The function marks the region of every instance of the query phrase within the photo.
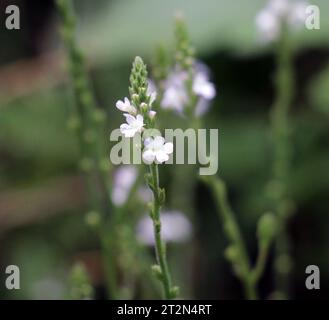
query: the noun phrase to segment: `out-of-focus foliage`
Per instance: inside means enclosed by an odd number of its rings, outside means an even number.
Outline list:
[[[257,39],[253,19],[265,2],[261,0],[235,1],[221,0],[141,0],[93,1],[75,1],[79,15],[79,42],[90,59],[92,83],[99,103],[108,115],[108,131],[120,125],[120,115],[115,109],[115,101],[125,94],[131,59],[136,55],[145,55],[149,64],[156,44],[163,43],[168,48],[172,47],[172,25],[174,13],[181,12],[186,18],[191,36],[201,57],[211,69],[218,92],[218,96],[205,120],[207,127],[220,129],[220,172],[229,185],[229,196],[250,247],[254,247],[255,222],[267,208],[265,198],[267,180],[271,173],[271,142],[269,122],[269,113],[273,99],[273,78],[274,65],[271,48],[262,46]],[[328,223],[329,157],[328,139],[329,135],[329,69],[324,67],[328,59],[329,33],[329,0],[315,0],[311,2],[321,8],[321,29],[313,31],[304,30],[296,35],[296,55],[300,61],[296,69],[298,76],[297,97],[291,113],[291,121],[294,144],[293,165],[290,191],[297,207],[297,213],[289,227],[293,239],[295,264],[294,295],[305,298],[304,283],[304,266],[310,262],[321,265],[321,282],[328,283],[329,260],[327,255],[329,243]],[[11,192],[22,193],[43,183],[61,176],[77,174],[78,148],[74,134],[67,129],[71,96],[61,83],[20,97],[0,100],[0,199],[12,204]],[[22,290],[16,293],[5,291],[0,285],[0,297],[17,298],[58,298],[67,296],[67,283],[70,266],[81,252],[98,249],[94,234],[84,223],[85,202],[81,198],[81,207],[74,209],[60,210],[56,216],[49,218],[46,211],[42,218],[1,234],[0,251],[1,266],[13,263],[22,266]],[[183,192],[189,184],[189,179],[175,181],[175,190],[170,183],[170,170],[164,167],[163,180],[168,188],[168,203],[178,209],[187,202],[196,207],[195,238],[186,247],[173,245],[168,248],[174,275],[179,283],[187,281],[186,266],[194,265],[193,283],[182,286],[184,297],[209,298],[240,298],[240,288],[223,258],[223,252],[226,245],[210,194],[202,185],[198,185],[196,197],[191,200],[191,195]],[[173,127],[181,127],[185,120],[167,113],[161,121]],[[312,64],[319,57],[306,55],[311,50],[325,52],[321,68],[313,68]],[[270,274],[272,270],[267,270],[262,286],[271,286]],[[49,43],[57,37],[49,33]],[[322,288],[321,293],[323,297],[329,292]],[[22,202],[21,207],[34,204]],[[17,45],[17,56],[22,47]],[[96,286],[103,286],[97,281]]]

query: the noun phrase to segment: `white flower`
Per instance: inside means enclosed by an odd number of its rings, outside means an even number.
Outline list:
[[[162,107],[166,109],[173,109],[180,113],[183,113],[184,109],[189,102],[189,98],[186,86],[186,82],[188,79],[188,73],[177,68],[169,76],[165,83],[164,87],[165,87],[163,99],[161,103]],[[209,81],[209,70],[204,64],[200,63],[196,63],[194,67],[195,74],[193,78],[193,82],[192,87],[193,92],[199,99],[197,103],[195,114],[196,116],[200,116],[208,110],[210,104],[210,100],[214,98],[216,94],[216,90],[214,84]]]
[[[188,77],[187,73],[180,70],[176,70],[170,74],[165,82],[164,86],[165,88],[161,104],[164,109],[173,109],[180,113],[183,111],[184,107],[188,102],[188,96],[186,88],[185,83]]]
[[[165,140],[164,138],[160,136],[156,136],[153,140],[153,138],[149,138],[145,139],[144,144],[145,148],[143,154],[143,158],[145,163],[150,164],[154,162],[158,163],[162,163],[169,160],[169,156],[173,151],[173,144],[169,142],[165,144]]]
[[[121,133],[127,138],[129,138],[134,137],[134,136],[137,132],[141,132],[143,128],[144,124],[144,120],[142,115],[138,115],[135,117],[129,114],[124,114],[124,115],[126,118],[127,123],[121,125],[120,128]]]
[[[215,96],[216,94],[216,90],[214,84],[209,81],[207,75],[204,73],[198,72],[195,76],[193,82],[193,92],[197,95],[208,100],[212,100]]]
[[[137,178],[138,173],[137,169],[133,166],[120,166],[114,173],[113,182],[113,186],[111,196],[112,200],[115,205],[120,206],[125,203],[128,197],[129,193]]]
[[[277,39],[280,33],[282,21],[284,21],[292,28],[296,28],[301,26],[305,23],[306,15],[307,2],[303,0],[269,0],[267,6],[258,13],[255,20],[256,27],[260,35],[261,40],[265,42],[270,42]]]
[[[182,213],[177,211],[170,211],[161,213],[160,217],[161,223],[161,233],[162,239],[166,242],[185,242],[190,239],[192,232],[192,226],[190,222],[186,216]],[[153,223],[149,215],[146,215],[140,219],[138,223],[136,232],[138,240],[145,245],[154,246],[155,242],[154,238],[154,234]]]
[[[278,38],[278,37],[280,30],[280,22],[276,15],[275,15],[270,11],[268,9],[264,9],[260,11],[256,17],[255,24],[256,22],[256,27],[259,33],[261,41],[266,42],[270,42]]]
[[[137,111],[135,107],[131,105],[131,104],[128,98],[126,96],[123,103],[121,100],[117,101],[116,106],[119,110],[130,114],[136,115]]]

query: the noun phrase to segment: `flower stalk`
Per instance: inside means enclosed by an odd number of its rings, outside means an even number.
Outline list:
[[[111,186],[106,176],[110,169],[110,165],[105,155],[105,147],[100,137],[103,133],[105,116],[102,110],[97,107],[93,92],[91,88],[85,66],[84,57],[77,45],[75,39],[76,20],[71,0],[56,0],[57,9],[62,23],[61,32],[68,56],[69,68],[73,85],[73,90],[75,101],[73,116],[69,122],[70,128],[74,130],[79,140],[81,157],[80,167],[85,176],[86,181],[91,198],[90,201],[92,207],[90,211],[94,216],[101,215],[102,223],[98,223],[97,230],[99,234],[102,250],[104,254],[104,261],[109,292],[112,298],[116,298],[117,288],[117,280],[114,262],[113,245],[113,236],[109,236],[110,220],[110,213],[114,212],[114,208],[111,197]],[[101,193],[95,191],[101,189]]]
[[[144,146],[143,155],[143,159],[149,168],[149,173],[145,175],[146,181],[153,194],[153,199],[150,208],[150,216],[153,222],[157,265],[152,267],[153,271],[162,284],[165,299],[171,299],[176,297],[178,292],[177,287],[172,287],[170,274],[167,261],[165,244],[162,240],[161,235],[161,226],[160,211],[165,201],[165,193],[164,189],[160,188],[159,179],[159,172],[158,165],[169,159],[169,154],[173,152],[173,147],[172,143],[166,143],[163,137],[159,135],[158,131],[155,126],[156,112],[152,110],[152,106],[156,98],[155,92],[150,92],[148,80],[148,74],[146,66],[140,57],[136,57],[133,63],[130,79],[130,85],[129,90],[130,96],[130,100],[126,98],[122,101],[117,102],[116,107],[124,113],[127,123],[120,125],[121,133],[127,138],[132,138],[137,134],[142,134],[142,139]]]
[[[274,206],[274,212],[276,212],[278,219],[279,229],[275,245],[275,256],[276,290],[287,297],[289,290],[289,275],[291,270],[290,241],[287,232],[287,224],[291,215],[292,211],[291,201],[289,200],[288,185],[291,157],[291,146],[289,122],[289,109],[292,103],[294,92],[294,78],[292,62],[293,53],[290,42],[289,29],[286,25],[282,30],[281,35],[277,44],[277,69],[275,78],[276,94],[276,100],[272,109],[271,120],[274,143],[273,179],[270,185],[274,186],[272,194]],[[282,267],[282,261],[286,261],[285,267]]]

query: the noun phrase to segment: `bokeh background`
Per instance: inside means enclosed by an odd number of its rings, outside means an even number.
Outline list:
[[[66,127],[71,100],[64,54],[58,28],[58,20],[53,0],[1,0],[0,7],[0,277],[0,298],[13,299],[58,299],[66,297],[70,267],[77,261],[84,261],[98,298],[104,298],[104,278],[98,241],[84,220],[87,204],[86,190],[78,169],[79,152],[74,134]],[[264,46],[258,40],[254,22],[255,15],[267,2],[260,0],[236,1],[220,0],[138,0],[82,0],[74,2],[79,19],[78,40],[87,57],[90,74],[98,103],[107,112],[107,131],[120,125],[120,115],[115,108],[115,102],[126,95],[131,62],[135,55],[141,55],[149,64],[156,45],[162,44],[169,48],[173,46],[173,17],[178,11],[184,15],[199,57],[210,67],[218,94],[205,120],[207,127],[220,128],[220,174],[227,181],[230,199],[247,242],[252,258],[257,254],[255,234],[257,220],[267,207],[264,201],[265,186],[271,173],[271,154],[269,113],[274,97],[273,78],[275,63],[272,46]],[[292,275],[291,297],[316,299],[329,297],[329,168],[329,2],[325,0],[312,0],[321,9],[321,30],[305,30],[295,34],[296,52],[294,63],[297,83],[296,94],[291,111],[291,122],[294,144],[290,188],[297,210],[289,225],[294,263]],[[173,275],[186,297],[201,299],[242,299],[241,287],[223,256],[223,252],[227,244],[210,192],[200,182],[190,191],[188,177],[175,179],[174,191],[169,191],[170,208],[184,211],[189,206],[194,207],[196,215],[193,219],[193,236],[189,242],[182,244],[170,244],[168,249]],[[21,290],[6,291],[3,280],[5,267],[10,264],[19,265],[21,272]],[[321,272],[321,290],[308,292],[305,288],[305,267],[311,264],[319,265]],[[5,6],[16,3],[21,9],[21,29],[12,31],[5,30]],[[272,256],[260,286],[263,299],[267,297],[273,286]],[[179,126],[180,119],[171,118],[170,125]],[[163,178],[167,188],[173,188],[168,178]]]

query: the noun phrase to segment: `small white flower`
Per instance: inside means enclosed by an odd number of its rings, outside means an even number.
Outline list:
[[[169,156],[173,151],[173,144],[169,142],[165,144],[165,140],[164,138],[160,136],[156,136],[154,139],[150,137],[150,138],[145,139],[144,144],[145,148],[143,154],[143,158],[145,163],[150,164],[154,162],[158,163],[162,163],[169,160]]]
[[[137,111],[135,107],[131,105],[131,104],[128,98],[126,96],[123,103],[121,100],[117,101],[116,106],[120,111],[126,112],[133,115],[136,115]]]
[[[161,231],[162,239],[166,242],[176,242],[176,243],[188,241],[191,237],[192,233],[192,227],[191,223],[188,219],[183,213],[176,211],[169,211],[167,212],[162,212],[160,216],[161,224]],[[154,246],[155,242],[154,237],[153,223],[149,215],[146,215],[139,220],[136,231],[138,240],[145,245]]]
[[[111,197],[114,204],[118,206],[120,206],[125,203],[128,197],[129,193],[137,178],[138,173],[137,169],[133,166],[120,166],[114,173],[113,181],[113,185]]]
[[[298,2],[293,5],[292,9],[291,14],[288,21],[292,28],[299,28],[305,23],[307,16],[307,12],[306,14],[307,8],[307,2],[301,1]]]
[[[289,14],[291,2],[291,0],[269,0],[268,4],[267,6],[270,11],[274,14],[282,17],[288,14]]]
[[[193,81],[193,92],[197,95],[208,100],[212,100],[215,96],[216,94],[216,90],[214,84],[209,81],[207,76],[203,73],[197,73],[194,78]]]
[[[188,100],[188,96],[186,90],[183,86],[169,86],[164,92],[162,103],[162,107],[165,109],[173,109],[180,113],[183,111],[185,105],[187,104]]]
[[[188,78],[188,74],[184,71],[180,70],[176,68],[173,72],[170,73],[167,79],[164,84],[164,88],[165,88],[161,104],[164,109],[171,109],[175,110],[180,113],[182,113],[185,105],[188,103],[188,95],[185,84]]]
[[[120,128],[121,133],[127,138],[129,138],[134,137],[137,132],[141,132],[143,128],[144,124],[144,120],[142,115],[138,115],[135,117],[129,114],[124,114],[124,115],[126,118],[127,123],[121,125]]]
[[[300,27],[305,23],[306,15],[307,2],[303,0],[269,0],[269,1],[265,8],[260,11],[257,15],[255,21],[256,27],[260,35],[261,40],[265,42],[269,42],[273,41],[277,39],[280,33],[281,29],[282,21],[284,21],[292,28],[296,28]]]
[[[280,30],[280,22],[277,16],[273,14],[270,10],[266,9],[262,9],[258,14],[255,21],[256,27],[259,33],[261,41],[266,42],[270,42],[278,38],[278,37]]]
[[[169,76],[165,83],[164,87],[165,87],[163,99],[161,103],[162,107],[166,109],[173,109],[182,114],[185,108],[189,102],[189,98],[186,86],[186,82],[188,78],[188,73],[177,68],[169,75]],[[194,67],[195,74],[193,78],[192,90],[196,96],[198,96],[199,100],[197,103],[196,110],[195,112],[196,116],[200,116],[207,111],[210,105],[210,101],[214,98],[216,94],[216,90],[214,84],[209,81],[209,70],[204,64],[200,63],[196,63]]]

